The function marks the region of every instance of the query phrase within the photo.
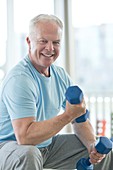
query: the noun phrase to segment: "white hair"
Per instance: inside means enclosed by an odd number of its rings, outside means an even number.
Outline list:
[[[32,19],[30,20],[29,27],[29,35],[31,35],[36,31],[34,30],[37,24],[37,23],[45,21],[50,22],[55,22],[57,25],[58,23],[58,25],[61,29],[62,31],[63,29],[63,23],[58,17],[54,15],[45,14],[42,14],[38,15]]]

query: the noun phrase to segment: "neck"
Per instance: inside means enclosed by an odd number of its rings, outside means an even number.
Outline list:
[[[50,68],[45,68],[39,67],[37,68],[35,67],[40,74],[46,77],[50,77]]]
[[[50,67],[45,67],[38,65],[34,62],[35,61],[31,59],[30,54],[29,56],[30,60],[32,64],[38,72],[42,75],[46,77],[50,77]]]
[[[39,71],[40,74],[46,77],[50,77],[50,69],[44,71],[43,69],[43,71]]]

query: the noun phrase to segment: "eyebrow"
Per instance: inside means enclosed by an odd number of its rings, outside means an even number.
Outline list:
[[[38,41],[43,40],[48,41],[50,41],[45,38],[40,38],[38,39],[36,40]],[[61,42],[61,40],[59,39],[55,40],[52,40],[52,42]]]

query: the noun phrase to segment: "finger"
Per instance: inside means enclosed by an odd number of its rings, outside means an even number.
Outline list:
[[[106,155],[99,154],[93,151],[92,153],[91,151],[90,158],[91,163],[95,163],[93,164],[101,162],[102,160],[105,156]]]
[[[97,160],[93,159],[90,158],[91,165],[92,164],[96,164],[101,162],[101,160]]]
[[[105,157],[105,154],[101,154],[97,152],[96,155],[99,157]]]
[[[98,159],[100,158],[100,159],[105,157],[105,154],[101,154],[96,151],[92,151],[91,154],[93,156]]]

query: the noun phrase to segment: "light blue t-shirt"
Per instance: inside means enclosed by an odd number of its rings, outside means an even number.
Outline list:
[[[28,56],[27,56],[17,64],[9,73],[1,84],[0,89],[0,142],[8,140],[16,140],[11,122],[11,120],[28,117],[36,117],[36,121],[41,121],[49,119],[55,116],[59,113],[60,109],[63,108],[65,109],[65,102],[66,104],[65,95],[66,90],[71,84],[72,86],[72,82],[69,76],[64,70],[64,69],[60,67],[55,65],[51,65],[50,70],[50,77],[45,77],[42,75],[35,69],[30,61]],[[38,147],[44,147],[50,144],[52,139],[52,138],[49,139],[36,146]]]

